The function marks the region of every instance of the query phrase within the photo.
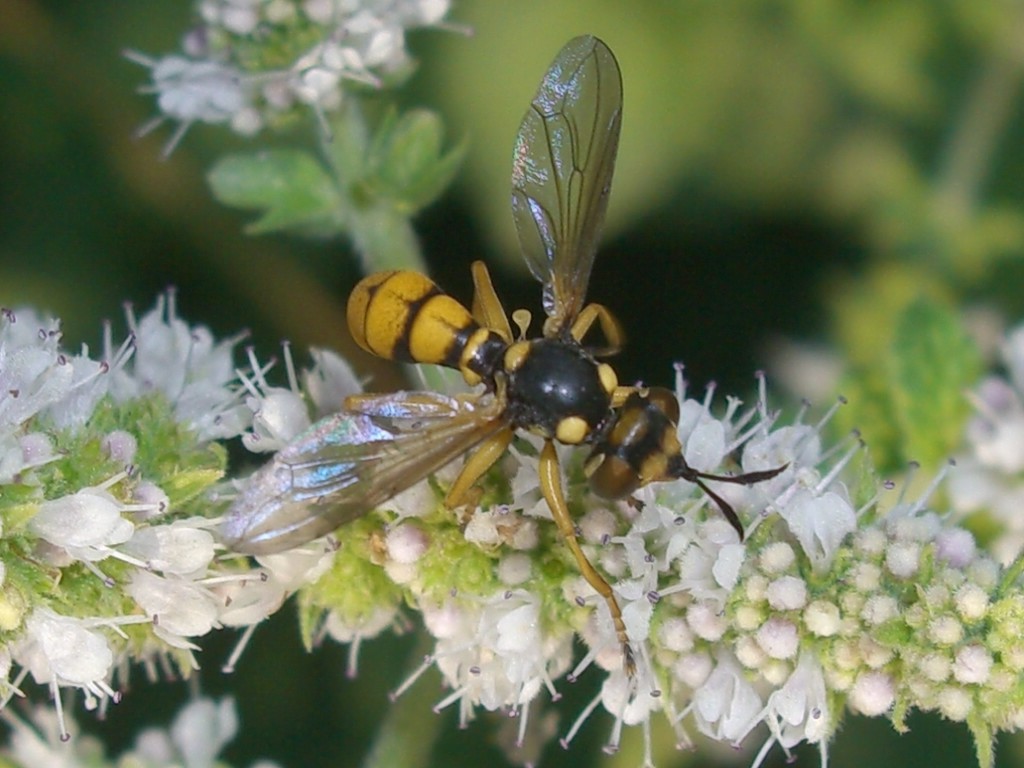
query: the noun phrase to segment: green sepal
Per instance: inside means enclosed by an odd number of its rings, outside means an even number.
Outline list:
[[[898,696],[895,702],[890,716],[890,720],[897,733],[904,734],[909,731],[906,720],[911,711],[912,707],[910,698],[906,696]]]
[[[435,527],[430,531],[432,540],[431,545],[418,562],[423,594],[427,599],[441,601],[454,590],[459,594],[478,595],[488,595],[494,593],[500,586],[495,573],[497,558],[465,539],[463,532],[457,525]]]
[[[160,487],[168,496],[170,508],[174,510],[201,496],[211,486],[224,476],[223,469],[197,469],[175,473],[167,477],[160,483]],[[207,447],[221,449],[210,453],[227,454],[219,444],[213,444]],[[203,497],[201,509],[209,509],[209,501]]]
[[[316,639],[319,635],[327,616],[328,611],[325,607],[310,600],[301,598],[297,601],[300,638],[304,649],[307,653],[312,652],[316,644]]]
[[[365,182],[365,193],[375,199],[388,200],[403,213],[412,214],[436,200],[451,183],[463,160],[466,152],[465,142],[446,152],[443,151],[444,130],[442,121],[436,113],[425,110],[411,110],[399,116],[393,111],[388,114],[377,131],[371,144],[368,173]]]
[[[229,206],[261,212],[259,218],[245,228],[249,234],[258,234],[287,230],[315,236],[335,235],[342,230],[342,221],[339,215],[342,205],[341,195],[326,168],[311,153],[293,149],[280,149],[252,153],[228,155],[217,162],[207,176],[216,200]]]
[[[901,618],[895,618],[884,622],[871,631],[871,639],[887,648],[897,648],[904,647],[913,642],[915,634],[915,629],[911,627]]]
[[[180,507],[199,497],[213,484],[223,477],[227,464],[227,451],[221,443],[200,442],[191,430],[176,420],[171,405],[163,395],[155,394],[122,403],[115,403],[107,397],[97,405],[91,418],[89,430],[72,438],[58,437],[57,442],[68,457],[74,457],[74,465],[99,469],[91,477],[70,466],[60,468],[67,479],[72,479],[74,489],[97,484],[114,474],[116,465],[104,456],[101,446],[103,436],[112,430],[126,430],[137,437],[138,451],[133,462],[140,478],[154,482],[167,494],[171,511],[180,511]],[[57,497],[52,492],[47,498]],[[208,508],[204,501],[203,510]]]
[[[904,456],[929,468],[936,468],[951,455],[961,443],[964,425],[971,409],[963,393],[976,383],[981,367],[978,352],[962,327],[958,316],[950,309],[931,299],[920,299],[904,309],[898,320],[889,356],[888,367],[893,413],[900,427]]]
[[[346,524],[337,531],[338,550],[330,567],[316,582],[299,590],[298,599],[301,637],[307,648],[311,648],[318,636],[327,612],[335,611],[346,625],[357,626],[372,619],[377,610],[396,606],[402,601],[402,589],[392,581],[378,563],[382,532],[382,521],[374,514]]]

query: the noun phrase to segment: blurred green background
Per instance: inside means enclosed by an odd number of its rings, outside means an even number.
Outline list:
[[[780,337],[856,347],[862,313],[886,306],[888,294],[955,293],[960,303],[983,301],[1017,318],[1022,310],[1020,180],[1024,175],[1019,91],[1024,14],[1017,3],[961,0],[759,0],[724,2],[518,0],[511,2],[456,2],[451,18],[474,29],[472,37],[433,29],[410,36],[422,65],[401,97],[406,105],[439,109],[454,143],[466,137],[471,147],[455,187],[416,221],[433,275],[458,298],[470,297],[469,262],[484,257],[506,304],[539,310],[539,290],[518,260],[508,203],[511,148],[519,121],[550,59],[568,38],[588,31],[605,39],[620,60],[625,92],[623,132],[609,216],[589,295],[619,314],[631,338],[617,365],[621,379],[670,383],[673,362],[682,361],[696,392],[715,380],[723,393],[746,393]],[[190,2],[0,0],[0,306],[36,305],[62,317],[68,345],[99,344],[101,318],[123,330],[122,302],[146,309],[166,286],[177,286],[179,314],[224,336],[249,327],[255,347],[267,356],[287,337],[299,354],[312,343],[345,351],[383,388],[399,385],[397,370],[352,351],[343,317],[345,297],[359,273],[347,244],[244,235],[245,216],[213,203],[203,175],[219,155],[248,144],[218,128],[195,125],[168,161],[159,157],[171,127],[139,140],[132,133],[156,112],[151,98],[135,93],[149,75],[121,55],[126,47],[155,55],[176,50],[192,13]],[[306,656],[288,608],[256,637],[231,678],[217,672],[234,638],[214,637],[201,657],[203,690],[237,695],[244,731],[228,754],[239,766],[266,755],[288,766],[357,766],[406,664],[414,640],[388,636],[363,645],[358,679],[345,678],[346,649],[330,645]],[[910,734],[898,738],[885,721],[847,720],[830,750],[830,765],[968,766],[974,758],[966,728],[917,715]],[[159,723],[187,693],[184,685],[146,685],[138,675],[126,700],[96,725],[116,752],[142,723]],[[455,713],[445,711],[446,732],[431,765],[503,764],[493,740],[508,718],[483,717],[465,733],[454,729]],[[543,765],[636,766],[636,732],[618,758],[600,754],[612,720],[596,715],[568,754],[550,746]],[[750,755],[718,750],[705,756],[659,750],[659,766],[750,763]],[[562,688],[560,733],[594,692],[595,679]],[[999,764],[1014,766],[1024,752],[1018,740],[1003,739]],[[435,679],[418,683],[428,703],[442,698]],[[269,141],[312,143],[312,131]],[[817,765],[816,750],[802,748],[798,764]],[[873,330],[860,348],[879,343]],[[777,750],[767,764],[784,764]]]

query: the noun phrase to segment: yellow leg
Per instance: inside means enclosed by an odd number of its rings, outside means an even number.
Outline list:
[[[457,478],[450,488],[445,500],[445,505],[451,509],[469,503],[475,503],[472,493],[474,486],[486,471],[498,461],[505,452],[513,439],[514,433],[511,428],[506,427],[487,439],[470,455]]]
[[[577,540],[575,525],[570,515],[562,489],[558,458],[552,440],[547,440],[542,450],[538,468],[542,494],[565,541],[575,558],[582,574],[587,581],[601,596],[608,606],[616,633],[622,648],[627,673],[631,676],[635,673],[635,664],[622,614],[611,587],[592,565],[582,550]]]
[[[639,390],[637,387],[627,386],[617,386],[611,396],[611,408],[618,408],[622,406],[631,394]]]
[[[511,328],[503,307],[495,291],[486,266],[483,261],[477,261],[472,264],[471,269],[474,282],[474,296],[472,306],[472,316],[483,326],[495,331],[504,338],[506,342],[511,343],[513,339]]]
[[[585,306],[574,321],[570,330],[572,336],[580,343],[597,320],[608,345],[595,351],[596,356],[605,356],[618,353],[625,344],[625,332],[621,325],[608,308],[600,304],[592,303]]]

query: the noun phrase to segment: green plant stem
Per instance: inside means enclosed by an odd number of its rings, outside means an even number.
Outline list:
[[[1022,67],[1019,55],[1011,54],[1012,42],[1024,42],[1024,14],[1016,13],[1016,27],[1007,34],[1014,39],[1000,41],[985,63],[968,94],[966,103],[948,144],[939,174],[935,198],[940,214],[948,218],[956,225],[964,223],[972,216],[982,186],[991,167],[994,151],[1009,119],[1021,85]]]
[[[433,748],[443,723],[443,718],[433,710],[437,695],[438,683],[436,670],[432,667],[419,680],[394,701],[377,733],[372,746],[363,763],[363,768],[423,768],[429,764]],[[418,667],[424,657],[432,649],[432,638],[421,628],[416,647],[411,655],[413,668]]]
[[[426,265],[410,220],[390,206],[377,205],[360,208],[351,221],[351,234],[362,263],[365,273],[393,269],[410,269],[426,273]]]
[[[425,272],[426,266],[409,216],[387,201],[374,201],[361,186],[367,175],[367,162],[370,155],[370,132],[363,111],[353,98],[336,114],[331,123],[331,134],[321,141],[321,150],[334,175],[337,186],[344,199],[345,224],[360,258],[364,273],[390,269],[409,269]]]

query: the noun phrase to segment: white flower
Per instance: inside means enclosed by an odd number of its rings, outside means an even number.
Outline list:
[[[43,432],[30,432],[19,437],[13,434],[0,438],[0,483],[6,484],[18,478],[23,482],[31,482],[26,473],[30,470],[46,465],[57,458],[51,438]]]
[[[54,701],[61,734],[67,733],[63,720],[63,710],[58,688],[63,687],[80,688],[85,694],[87,708],[94,709],[98,699],[110,699],[117,701],[119,697],[109,684],[114,655],[107,638],[95,628],[107,627],[119,632],[118,625],[141,623],[146,621],[145,617],[134,616],[82,619],[61,615],[45,607],[38,607],[26,618],[24,634],[11,647],[11,659],[30,673],[36,682],[48,686]]]
[[[217,701],[202,696],[189,703],[177,714],[169,729],[149,728],[140,733],[132,750],[120,758],[119,765],[172,766],[183,768],[211,768],[222,763],[216,757],[237,734],[239,725],[234,699],[226,698]],[[264,761],[259,764],[267,768],[272,768],[275,764]]]
[[[1001,534],[987,546],[1005,564],[1012,562],[1024,544],[1024,517],[1019,513],[1024,499],[1024,485],[1019,478],[1024,466],[1024,326],[1019,326],[1008,334],[1002,345],[1002,358],[1009,372],[1009,380],[995,375],[985,379],[970,396],[976,413],[968,425],[966,433],[967,448],[965,454],[957,457],[957,464],[950,474],[949,491],[955,510],[963,516],[984,511],[1002,527]]]
[[[357,623],[344,619],[336,612],[330,612],[324,627],[328,635],[339,642],[357,643],[361,640],[374,637],[387,628],[395,625],[397,610],[393,607],[380,606],[369,615]],[[353,657],[350,666],[350,674],[354,674],[356,661]]]
[[[176,577],[163,577],[144,570],[136,570],[125,590],[139,605],[153,621],[155,634],[173,647],[182,648],[195,647],[183,638],[202,636],[218,625],[218,604],[210,592],[197,583]]]
[[[130,306],[126,310],[127,320],[134,337],[135,354],[130,369],[126,368],[117,375],[111,389],[118,402],[140,397],[149,392],[160,392],[169,399],[179,420],[196,431],[203,440],[224,439],[239,435],[250,423],[250,412],[243,405],[235,389],[236,375],[233,356],[239,337],[216,342],[209,330],[202,326],[191,327],[177,316],[174,293],[169,292],[159,298],[154,308],[137,320]]]
[[[247,101],[240,74],[236,69],[211,61],[197,61],[171,55],[152,62],[152,86],[148,90],[156,93],[161,111],[169,118],[186,123],[198,121],[209,123],[225,122],[245,105]]]
[[[215,585],[211,585],[211,590],[217,594],[220,605],[219,621],[226,626],[251,626],[263,621],[279,609],[288,596],[304,585],[313,583],[329,569],[336,553],[330,547],[319,547],[314,545],[289,550],[278,554],[259,556],[258,561],[262,568],[251,570],[242,578],[227,579]]]
[[[991,654],[983,645],[970,645],[960,649],[957,653],[952,669],[954,678],[960,683],[981,685],[987,682],[994,662]]]
[[[238,730],[238,721],[233,699],[212,700],[207,698],[198,698],[185,705],[175,718],[169,729],[149,728],[139,734],[132,749],[115,759],[105,757],[102,745],[91,735],[80,733],[73,720],[64,722],[59,711],[47,706],[35,706],[29,711],[30,722],[23,720],[7,708],[0,715],[12,731],[2,756],[13,765],[28,767],[71,768],[114,766],[145,768],[212,768],[216,765],[227,765],[217,760],[217,755],[235,736]],[[253,768],[276,768],[276,764],[265,760],[253,764]]]
[[[342,357],[330,350],[311,347],[310,354],[314,362],[313,367],[303,374],[303,388],[309,397],[315,408],[315,418],[321,418],[342,409],[346,397],[363,391],[360,382],[350,364]]]
[[[843,541],[856,527],[856,516],[850,503],[838,493],[830,490],[817,496],[811,489],[799,489],[779,509],[780,514],[786,522],[815,568],[819,572],[827,569]]]
[[[774,659],[790,659],[797,655],[800,639],[797,626],[788,620],[777,617],[771,617],[757,631],[755,637],[762,650],[770,657]]]
[[[506,707],[516,709],[530,702],[542,688],[550,686],[552,678],[565,672],[571,659],[571,635],[549,636],[542,631],[537,597],[521,590],[513,590],[491,598],[476,615],[448,604],[448,609],[425,614],[428,628],[439,639],[435,656],[437,666],[454,692],[437,705],[442,707],[458,701],[460,705],[460,720],[465,721],[471,715],[473,707],[480,706],[490,710]]]
[[[691,545],[679,556],[679,586],[694,597],[721,603],[735,586],[745,555],[745,546],[736,541],[736,534],[727,521],[715,518],[702,524],[700,536],[694,538]]]
[[[163,573],[187,576],[203,574],[214,558],[214,536],[205,528],[209,523],[203,519],[192,520],[178,520],[166,525],[156,525],[137,529],[132,537],[122,546],[123,551],[146,563],[147,567]]]
[[[59,345],[60,337],[59,322],[51,319],[43,319],[30,310],[4,310],[0,322],[0,436],[12,434],[19,427],[41,411],[66,397],[72,386],[74,373],[65,356],[61,353]]]
[[[65,723],[54,708],[36,705],[30,711],[31,722],[27,722],[14,714],[12,708],[3,708],[0,715],[11,730],[3,757],[13,759],[18,766],[44,766],[48,768],[82,768],[89,754],[99,752],[99,746],[93,738],[79,733],[73,722]]]
[[[895,700],[895,681],[887,674],[880,671],[868,671],[859,676],[850,692],[849,701],[849,706],[855,711],[868,716],[877,716],[885,713],[893,704]]]
[[[140,92],[156,94],[159,108],[162,114],[142,127],[138,133],[143,136],[153,130],[168,118],[179,125],[163,150],[165,156],[170,154],[190,127],[196,122],[215,124],[228,122],[249,107],[252,97],[241,72],[232,66],[209,59],[193,59],[178,55],[170,55],[156,59],[130,51],[125,54],[132,60],[150,69],[152,81],[150,85],[140,88]]]
[[[238,730],[238,719],[233,700],[227,697],[219,702],[203,698],[192,702],[177,715],[170,729],[171,740],[187,768],[210,768],[214,763],[216,757],[226,744],[234,738]]]
[[[624,671],[619,670],[610,674],[603,684],[600,694],[603,706],[608,712],[613,713],[626,725],[636,725],[648,721],[653,713],[660,710],[660,701],[658,696],[652,696],[649,690],[641,690],[636,681],[630,678]],[[617,747],[617,742],[613,742],[612,747]]]
[[[95,688],[94,693],[102,693],[98,686],[104,686],[114,659],[113,654],[105,637],[89,627],[89,622],[57,614],[46,608],[39,608],[27,618],[25,640],[16,651],[14,657],[17,662],[28,668],[37,682],[44,683],[55,682],[59,684]]]
[[[716,740],[735,743],[746,734],[750,722],[762,708],[763,702],[755,689],[747,680],[742,668],[731,654],[724,651],[717,654],[715,667],[707,679],[694,693],[692,705],[694,720],[701,732]]]
[[[678,428],[678,435],[685,446],[684,457],[689,465],[700,472],[710,472],[720,466],[726,453],[726,434],[723,422],[713,418],[708,410],[708,403],[703,403],[693,400],[686,400],[681,404]]]
[[[283,388],[269,388],[256,397],[247,398],[246,404],[253,412],[253,422],[252,431],[243,435],[243,444],[250,450],[256,452],[270,452],[280,450],[311,424],[306,405],[299,394]]]
[[[211,590],[217,594],[219,607],[218,620],[224,627],[246,627],[255,625],[265,620],[279,609],[291,593],[279,582],[270,578],[260,578],[266,573],[254,572],[245,579],[237,579],[225,584],[218,585]]]
[[[449,0],[402,0],[398,2],[352,2],[336,0],[307,0],[300,4],[243,0],[203,0],[199,7],[200,25],[184,39],[184,53],[155,58],[131,51],[125,55],[150,70],[152,83],[139,91],[156,94],[160,115],[145,125],[139,133],[147,133],[169,119],[178,124],[163,153],[170,154],[190,126],[197,122],[227,124],[243,135],[251,135],[267,124],[282,122],[280,115],[298,103],[310,105],[323,126],[325,112],[336,109],[342,103],[347,81],[352,80],[380,88],[382,76],[407,66],[409,58],[405,44],[406,29],[439,25],[448,11]]]
[[[124,430],[115,430],[105,435],[100,445],[104,453],[114,460],[126,466],[131,465],[138,448],[138,442],[134,435]]]
[[[62,498],[42,502],[28,524],[29,530],[39,537],[64,550],[74,558],[86,561],[100,560],[114,554],[112,547],[125,542],[130,538],[134,530],[133,524],[121,515],[133,506],[123,504],[102,487],[83,489]]]
[[[248,352],[252,371],[250,375],[239,374],[244,388],[249,393],[245,400],[246,406],[253,413],[251,430],[243,435],[243,446],[254,452],[265,452],[278,451],[310,427],[311,422],[308,408],[302,394],[299,390],[289,345],[284,343],[283,348],[289,383],[288,388],[270,386],[264,377],[265,370],[258,362],[252,349]]]
[[[87,422],[101,398],[107,394],[110,381],[109,373],[110,367],[108,362],[98,362],[91,359],[84,353],[77,356],[63,358],[63,366],[71,375],[69,386],[61,399],[51,404],[46,411],[58,428],[79,429]]]
[[[768,725],[771,735],[754,762],[754,766],[758,766],[774,741],[780,744],[789,758],[791,748],[804,741],[821,744],[822,765],[826,762],[827,741],[833,729],[822,668],[811,653],[803,653],[796,668],[782,687],[771,693],[764,709],[759,713],[751,727],[762,721]]]

